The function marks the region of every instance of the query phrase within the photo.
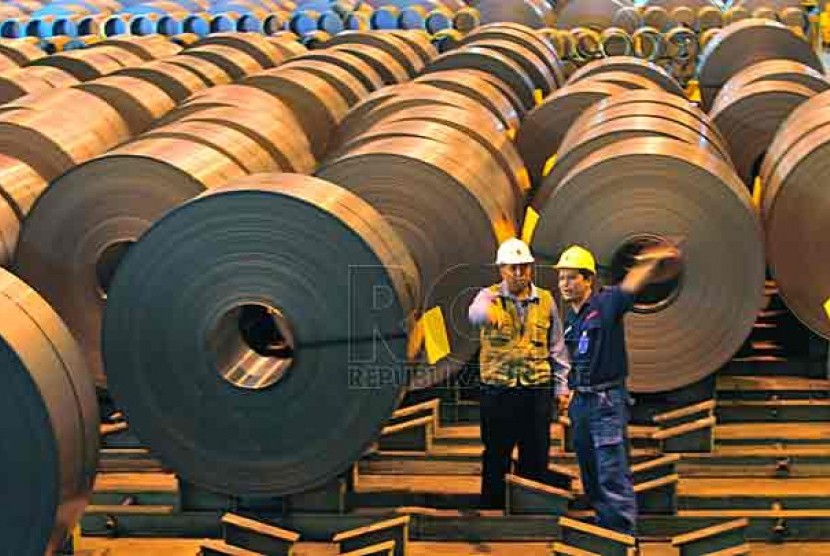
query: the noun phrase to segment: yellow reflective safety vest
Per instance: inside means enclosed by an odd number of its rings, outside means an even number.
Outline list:
[[[501,284],[496,284],[488,288],[497,295],[497,309],[501,314],[501,326],[495,326],[488,323],[482,326],[480,332],[480,370],[482,383],[503,386],[530,386],[551,383],[551,368],[549,358],[549,335],[551,324],[551,312],[554,301],[551,293],[543,288],[535,287],[537,297],[528,303],[525,323],[521,321],[514,300],[501,296]]]

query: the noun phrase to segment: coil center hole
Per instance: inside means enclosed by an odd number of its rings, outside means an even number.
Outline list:
[[[106,300],[111,283],[117,269],[122,259],[129,249],[136,242],[127,240],[110,244],[102,251],[96,263],[95,268],[96,278],[99,294],[103,300]]]
[[[647,285],[636,298],[633,311],[640,313],[651,313],[659,311],[670,305],[678,296],[681,288],[683,277],[683,266],[681,261],[679,269],[666,267],[659,268],[651,284]],[[667,246],[671,244],[667,239],[656,235],[642,234],[631,238],[624,242],[616,251],[612,260],[611,269],[611,280],[614,285],[619,284],[628,272],[635,264],[635,257],[646,247]]]
[[[233,385],[241,389],[257,390],[270,387],[282,378],[293,363],[295,343],[289,322],[279,309],[258,303],[238,305],[222,315],[207,339],[208,349],[213,358],[220,376]]]

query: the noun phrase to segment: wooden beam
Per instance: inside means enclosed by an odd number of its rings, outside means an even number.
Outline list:
[[[200,547],[200,556],[263,556],[262,553],[252,551],[239,547],[234,546],[218,540],[205,540]]]
[[[654,416],[653,421],[658,424],[683,418],[702,413],[714,411],[716,404],[715,400],[708,400],[696,404],[665,412]]]
[[[289,556],[293,546],[300,538],[300,534],[280,527],[231,513],[225,513],[221,519],[224,535],[224,539],[226,543],[252,551],[267,554],[271,556]]]

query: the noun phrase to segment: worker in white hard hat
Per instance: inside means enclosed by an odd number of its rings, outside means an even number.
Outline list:
[[[623,316],[634,307],[635,296],[659,274],[671,274],[680,256],[678,249],[670,245],[656,246],[641,250],[619,285],[598,289],[596,279],[596,262],[591,252],[575,244],[564,251],[554,268],[558,270],[558,285],[563,303],[567,304],[564,336],[571,364],[568,381],[572,396],[568,410],[583,487],[596,513],[596,525],[630,535],[636,535],[637,508],[628,459],[627,432],[629,396],[626,387],[628,371]]]
[[[483,508],[502,509],[505,503],[505,475],[509,470],[513,448],[519,446],[517,475],[544,482],[548,474],[550,440],[549,429],[554,407],[553,393],[567,400],[567,376],[569,364],[563,338],[561,321],[552,293],[532,283],[534,259],[527,244],[515,237],[502,242],[498,250],[496,260],[502,281],[480,290],[467,311],[472,324],[480,328],[481,434],[484,446],[481,492],[481,504]]]

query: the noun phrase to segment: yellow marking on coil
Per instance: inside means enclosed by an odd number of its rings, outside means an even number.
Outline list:
[[[531,206],[528,206],[526,212],[523,224],[522,233],[522,239],[525,243],[530,244],[535,230],[541,215]]]

